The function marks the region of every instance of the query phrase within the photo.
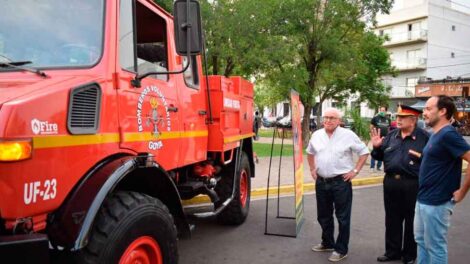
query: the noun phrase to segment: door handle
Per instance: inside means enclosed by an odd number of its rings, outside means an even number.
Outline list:
[[[199,115],[206,115],[207,113],[208,112],[204,110],[200,110],[198,111]]]

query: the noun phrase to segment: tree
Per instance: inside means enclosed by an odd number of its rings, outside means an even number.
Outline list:
[[[154,2],[167,11],[167,12],[172,13],[173,7],[173,2],[175,1],[171,0],[154,0]]]
[[[388,12],[392,1],[378,0],[279,0],[274,7],[277,11],[274,18],[273,27],[270,33],[270,39],[282,39],[285,47],[281,48],[282,52],[289,54],[288,58],[282,55],[278,58],[274,55],[270,60],[271,67],[266,75],[282,93],[286,88],[281,86],[292,84],[298,90],[306,113],[310,112],[316,101],[317,96],[322,103],[325,99],[332,98],[342,99],[356,93],[364,91],[364,95],[358,99],[372,99],[378,94],[383,94],[387,90],[379,84],[380,74],[391,71],[388,56],[381,46],[380,40],[371,33],[366,31],[366,22],[373,21],[377,12]],[[309,118],[304,118],[302,125],[303,140],[306,145],[308,141]],[[367,55],[369,48],[374,48],[377,57]],[[370,66],[367,60],[376,63]],[[375,94],[374,89],[381,91]]]
[[[200,0],[201,12],[203,28],[205,39],[208,73],[206,74],[230,76],[231,75],[239,75],[247,78],[261,73],[271,49],[273,48],[269,38],[264,33],[270,29],[271,15],[272,10],[270,5],[277,0],[254,1],[250,0]],[[155,2],[171,12],[173,0],[155,0]]]
[[[208,1],[201,1],[203,21],[207,47],[208,66],[210,69],[208,74],[229,76],[230,75],[240,75],[247,78],[261,73],[271,46],[270,39],[263,33],[270,29],[271,13],[270,3],[276,0],[253,1],[251,0],[220,0]]]

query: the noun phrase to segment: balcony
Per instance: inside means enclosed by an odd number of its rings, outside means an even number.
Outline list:
[[[415,96],[415,87],[405,87],[401,86],[403,87],[392,87],[390,94],[390,97],[393,98],[414,98]]]
[[[422,43],[427,41],[427,35],[428,31],[423,29],[421,30],[416,30],[404,32],[388,34],[387,33],[389,40],[385,41],[383,45],[385,47],[393,47],[412,44],[418,43]]]
[[[414,71],[425,70],[427,65],[427,58],[411,58],[404,61],[392,61],[392,66],[394,66],[398,71],[403,72]]]

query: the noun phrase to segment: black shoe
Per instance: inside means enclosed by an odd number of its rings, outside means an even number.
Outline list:
[[[386,255],[382,255],[382,256],[377,257],[377,261],[380,262],[387,262],[396,260],[400,260],[399,256],[397,259],[397,257],[393,258]]]
[[[407,260],[408,259],[403,259],[403,263],[406,264],[414,264],[415,263],[415,259]]]

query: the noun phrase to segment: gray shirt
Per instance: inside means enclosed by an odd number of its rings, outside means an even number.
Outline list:
[[[355,133],[350,130],[338,126],[331,137],[329,138],[324,128],[313,133],[306,150],[308,154],[314,155],[317,172],[318,175],[326,178],[333,177],[347,173],[353,170],[355,166],[353,159],[353,153],[360,155],[364,155],[369,153],[369,150],[365,144],[359,138]]]

